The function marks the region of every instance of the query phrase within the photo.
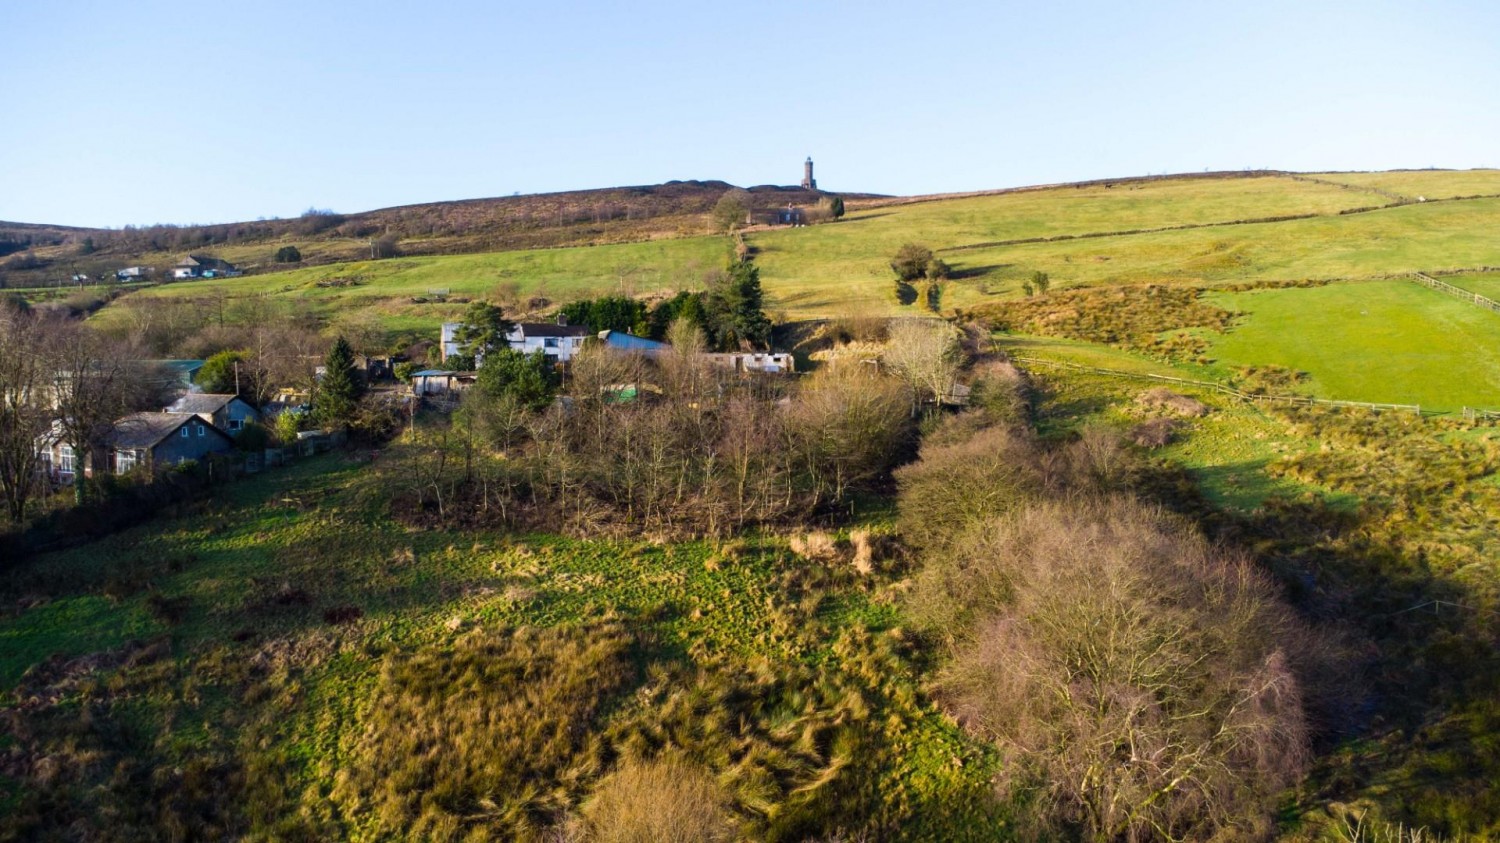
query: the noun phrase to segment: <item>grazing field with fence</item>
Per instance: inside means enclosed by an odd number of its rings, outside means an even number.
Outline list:
[[[1500,407],[1500,314],[1405,280],[1332,284],[1312,289],[1282,289],[1210,294],[1207,299],[1222,307],[1245,314],[1226,335],[1207,335],[1211,342],[1209,372],[1222,379],[1238,367],[1276,365],[1308,373],[1306,393],[1321,398],[1411,404],[1433,411],[1460,412],[1463,407]]]

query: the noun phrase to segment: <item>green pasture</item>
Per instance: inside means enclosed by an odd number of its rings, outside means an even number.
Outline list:
[[[1327,214],[1371,204],[1361,196],[1333,186],[1299,181],[1281,175],[1244,178],[1207,178],[1064,187],[890,205],[851,212],[844,222],[861,221],[863,235],[883,242],[902,237],[945,247],[1003,240],[1147,229],[1299,214]]]
[[[943,255],[961,274],[978,273],[978,279],[962,278],[954,285],[975,292],[1011,292],[1035,270],[1048,271],[1054,288],[1150,282],[1214,285],[1283,280],[1375,277],[1424,270],[1459,269],[1500,263],[1500,241],[1491,234],[1500,224],[1500,199],[1403,206],[1358,214],[1287,221],[952,252]]]
[[[1425,410],[1456,412],[1463,406],[1500,408],[1500,315],[1405,280],[1333,284],[1324,287],[1272,289],[1208,295],[1209,302],[1246,315],[1225,335],[1205,334],[1212,342],[1213,371],[1222,378],[1235,367],[1270,364],[1307,372],[1307,392],[1325,398],[1420,405]]]
[[[1299,214],[1335,214],[1341,210],[1371,204],[1360,194],[1331,186],[1270,176],[1253,178],[1169,181],[1043,190],[885,206],[854,212],[838,224],[758,232],[750,235],[769,292],[778,307],[799,315],[828,315],[849,308],[895,312],[889,259],[904,242],[919,242],[937,250],[1008,240],[1150,229]],[[944,309],[978,303],[987,291],[1018,290],[1021,271],[1009,263],[977,258],[994,250],[947,252],[940,255],[957,269],[960,277],[946,287]],[[1040,244],[1041,254],[1064,248],[1064,244]]]
[[[197,280],[164,285],[132,294],[136,302],[153,299],[205,299],[262,296],[295,300],[299,306],[324,316],[354,313],[370,313],[392,330],[437,330],[438,323],[462,311],[462,306],[438,301],[435,292],[458,298],[499,299],[512,286],[521,297],[541,296],[556,301],[620,292],[635,294],[703,288],[706,274],[722,268],[728,262],[729,246],[723,237],[704,237],[625,244],[446,256],[407,257],[326,265],[226,279]],[[107,309],[96,318],[104,322],[120,317]]]
[[[954,268],[954,279],[944,285],[943,310],[974,306],[994,297],[1015,296],[1034,271],[1048,272],[1054,288],[1145,283],[1217,285],[1312,278],[1366,278],[1423,270],[1454,269],[1500,264],[1500,242],[1491,233],[1500,227],[1500,200],[1489,199],[1405,206],[1358,214],[1321,216],[1305,219],[969,249],[951,249],[974,240],[977,231],[929,224],[903,228],[901,214],[936,217],[949,202],[875,210],[887,218],[857,218],[834,225],[758,233],[752,237],[769,295],[782,309],[805,316],[834,314],[849,309],[896,313],[889,257],[907,239],[926,243]],[[1061,191],[1025,196],[1038,214],[1053,213],[1066,220],[1072,211]],[[1136,217],[1123,216],[1113,221],[1121,228],[1140,228]],[[1340,191],[1351,201],[1363,203],[1359,193]],[[1239,182],[1231,180],[1217,183],[1229,191]],[[951,204],[982,201],[953,199]],[[1012,197],[986,197],[995,202]]]
[[[1500,170],[1477,169],[1473,170],[1422,170],[1375,172],[1308,174],[1317,178],[1361,188],[1373,188],[1413,198],[1442,199],[1453,197],[1495,195],[1500,194]]]
[[[1467,291],[1481,295],[1496,301],[1500,301],[1500,272],[1476,272],[1442,276],[1441,280]]]

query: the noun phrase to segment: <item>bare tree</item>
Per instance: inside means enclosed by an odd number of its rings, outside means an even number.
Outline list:
[[[75,497],[80,503],[85,495],[85,485],[80,478],[95,467],[94,458],[105,446],[114,421],[132,410],[141,408],[140,401],[148,392],[147,374],[124,346],[81,324],[57,325],[60,335],[54,382],[55,407],[63,437],[78,456],[80,481],[75,484]]]
[[[940,682],[939,695],[967,728],[995,741],[1011,756],[1005,786],[1034,795],[1040,823],[1073,826],[1095,841],[1211,839],[1236,831],[1241,838],[1265,835],[1276,794],[1297,779],[1307,760],[1308,731],[1295,666],[1306,647],[1307,633],[1246,556],[1211,546],[1188,527],[1157,510],[1126,499],[1043,504],[989,524],[943,562],[949,576],[922,584],[964,594],[973,618]]]
[[[904,319],[892,321],[889,330],[889,340],[882,354],[882,361],[889,370],[906,381],[912,391],[913,411],[926,399],[939,406],[949,400],[963,360],[956,330],[950,324],[936,319],[922,320]]]
[[[866,482],[883,473],[897,460],[902,440],[909,432],[909,422],[902,411],[905,399],[900,383],[881,374],[847,368],[820,370],[807,380],[789,411],[793,432],[802,447],[805,471],[822,482],[815,485],[826,487],[835,500],[842,500],[851,487]]]
[[[38,443],[51,426],[52,410],[51,404],[52,350],[48,330],[42,319],[30,313],[0,309],[0,492],[4,496],[7,514],[12,524],[17,524],[24,518],[28,502],[39,486],[41,465]]]
[[[707,339],[701,328],[691,320],[678,318],[669,325],[665,338],[672,348],[658,358],[668,390],[674,396],[695,399],[704,394],[714,380],[716,374],[704,354],[707,349]]]

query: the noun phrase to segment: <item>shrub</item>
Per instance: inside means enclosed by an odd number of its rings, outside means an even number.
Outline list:
[[[236,393],[237,380],[240,388],[239,394],[250,394],[250,374],[251,368],[248,364],[248,353],[241,351],[222,351],[208,358],[194,376],[194,382],[207,393],[228,394]]]
[[[1158,834],[1176,839],[1207,839],[1233,830],[1248,837],[1267,833],[1275,796],[1299,776],[1308,756],[1308,734],[1296,666],[1306,634],[1247,556],[1211,547],[1199,535],[1159,511],[1124,499],[1041,504],[986,523],[961,546],[962,563],[948,565],[948,578],[923,580],[970,609],[955,640],[955,659],[940,675],[937,696],[968,730],[996,742],[1010,758],[1003,787],[1013,795],[1036,794],[1033,820],[1041,828],[1075,828],[1100,841]]]
[[[1176,420],[1168,418],[1157,418],[1145,422],[1135,427],[1128,433],[1127,438],[1137,446],[1150,449],[1160,448],[1170,443],[1179,425]]]
[[[921,550],[937,550],[977,523],[1008,512],[1042,495],[1050,483],[1040,449],[1031,434],[1003,427],[991,427],[955,441],[945,441],[951,431],[937,430],[921,448],[919,460],[896,470],[901,533],[907,543]],[[973,417],[959,416],[943,425],[951,429],[960,428]]]
[[[928,277],[929,268],[936,259],[931,249],[923,245],[915,243],[907,243],[902,245],[890,262],[890,267],[900,281],[908,283]]]
[[[496,398],[506,397],[534,410],[542,409],[552,401],[561,380],[556,368],[540,349],[528,355],[510,348],[497,348],[487,353],[479,370],[475,387],[489,396]]]
[[[255,422],[249,422],[234,436],[238,448],[242,451],[256,453],[263,451],[270,443],[272,439],[272,432],[262,424]]]
[[[302,260],[301,254],[297,247],[290,245],[281,247],[276,253],[275,261],[279,263],[296,263]]]
[[[1210,409],[1202,402],[1187,396],[1179,394],[1165,387],[1157,387],[1143,392],[1135,402],[1142,407],[1149,409],[1162,409],[1182,417],[1200,417],[1206,415]]]
[[[274,418],[274,427],[275,437],[281,446],[289,447],[297,443],[297,435],[300,429],[304,413],[284,410]]]

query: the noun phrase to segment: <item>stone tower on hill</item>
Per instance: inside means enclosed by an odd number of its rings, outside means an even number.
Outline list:
[[[804,175],[800,186],[805,189],[813,190],[817,190],[817,185],[813,175],[813,160],[808,156],[804,166]]]

